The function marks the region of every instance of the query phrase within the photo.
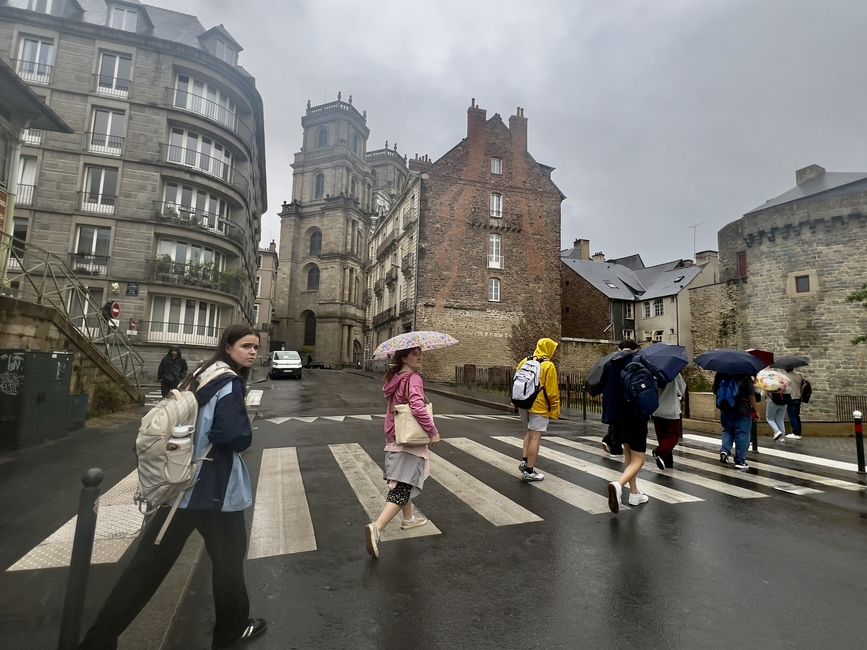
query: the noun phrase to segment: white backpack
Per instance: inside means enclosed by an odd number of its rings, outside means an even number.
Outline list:
[[[541,370],[541,365],[540,361],[530,356],[515,375],[513,381],[511,400],[516,407],[524,409],[531,409],[541,388],[540,380]]]
[[[155,542],[158,545],[186,491],[195,483],[197,466],[201,463],[210,451],[211,445],[206,448],[201,458],[194,458],[195,440],[195,429],[199,408],[194,390],[173,389],[169,395],[148,411],[142,419],[135,446],[138,465],[138,486],[134,499],[142,513],[147,516],[155,512],[157,508],[174,501],[172,509]],[[192,427],[190,444],[180,445],[172,443],[172,429],[180,426]],[[198,389],[219,378],[236,374],[226,366],[215,370],[198,386]]]

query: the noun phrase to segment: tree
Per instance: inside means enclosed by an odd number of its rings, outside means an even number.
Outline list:
[[[534,352],[538,340],[545,337],[560,340],[560,324],[559,319],[554,317],[549,313],[535,313],[522,312],[520,318],[512,326],[508,341],[508,347],[516,362]]]
[[[859,289],[846,297],[847,302],[860,303],[865,307],[867,307],[867,284],[865,284]],[[867,342],[867,335],[860,335],[852,340],[852,344],[855,345],[862,343]]]

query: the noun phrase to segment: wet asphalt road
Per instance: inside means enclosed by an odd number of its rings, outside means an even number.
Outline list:
[[[490,436],[521,436],[518,419],[448,419],[438,423],[445,442],[435,452],[544,520],[499,528],[487,522],[441,484],[429,479],[418,503],[443,534],[383,543],[381,559],[373,562],[366,553],[362,532],[367,516],[327,445],[356,443],[382,465],[382,419],[359,419],[269,422],[284,417],[376,414],[383,411],[380,382],[342,371],[310,371],[302,381],[282,380],[261,385],[265,392],[247,462],[256,486],[262,448],[295,447],[316,537],[317,550],[247,561],[247,575],[253,615],[268,618],[270,630],[251,648],[579,648],[711,648],[743,645],[764,648],[856,647],[867,634],[867,494],[824,487],[819,494],[796,495],[687,467],[678,470],[762,492],[768,498],[740,499],[666,477],[643,473],[642,479],[700,497],[702,501],[670,504],[654,498],[646,506],[591,515],[531,486],[448,443],[449,438],[466,437],[518,460],[518,449]],[[170,649],[207,647],[212,618],[207,557],[196,572],[171,632]],[[542,460],[540,469],[602,495],[605,480],[551,460]],[[433,395],[434,411],[441,414],[497,414],[501,412]],[[599,426],[560,421],[550,433],[573,439],[599,433]],[[557,448],[598,467],[617,469],[620,463],[584,451]],[[781,466],[851,479],[852,475],[779,460]]]

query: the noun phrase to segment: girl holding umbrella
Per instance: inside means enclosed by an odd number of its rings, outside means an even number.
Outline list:
[[[401,512],[400,528],[405,530],[427,524],[427,519],[416,514],[412,501],[422,492],[425,479],[430,475],[430,459],[428,446],[409,446],[398,444],[395,437],[395,404],[408,404],[412,413],[419,425],[428,435],[432,445],[437,445],[441,439],[435,423],[427,408],[423,380],[419,373],[422,363],[422,351],[456,344],[457,340],[442,334],[431,332],[410,332],[392,338],[380,345],[374,353],[374,359],[390,356],[390,363],[385,377],[384,394],[388,404],[384,425],[385,441],[385,466],[384,477],[388,486],[385,505],[379,517],[365,527],[366,548],[373,558],[379,558],[379,544],[382,530]]]

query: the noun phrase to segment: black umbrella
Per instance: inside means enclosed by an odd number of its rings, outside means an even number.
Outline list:
[[[747,352],[731,349],[719,349],[706,352],[696,357],[695,361],[698,366],[704,369],[731,375],[754,375],[759,371],[766,367],[765,361]]]
[[[602,380],[605,367],[610,361],[632,355],[636,351],[629,349],[625,349],[612,352],[598,360],[589,372],[585,384],[590,395],[599,395],[602,391]]]
[[[642,350],[639,355],[649,367],[656,371],[657,375],[666,383],[670,383],[688,365],[688,357],[686,349],[682,346],[658,342]]]
[[[810,364],[809,358],[802,356],[786,356],[784,357],[780,357],[772,363],[772,367],[783,369],[789,371],[793,370],[794,368],[806,366]]]

